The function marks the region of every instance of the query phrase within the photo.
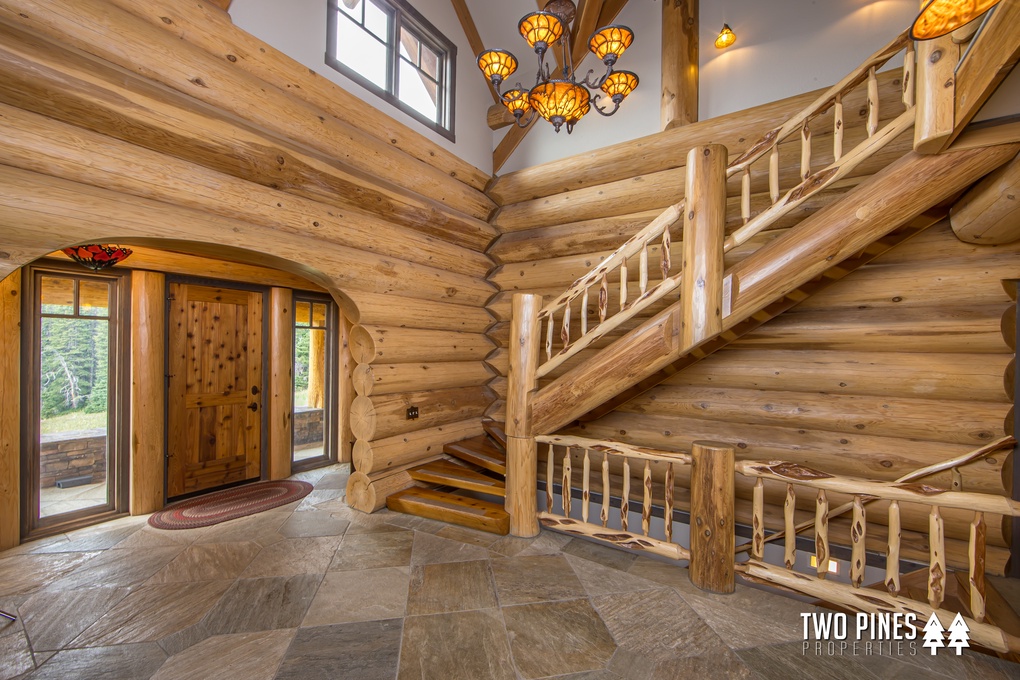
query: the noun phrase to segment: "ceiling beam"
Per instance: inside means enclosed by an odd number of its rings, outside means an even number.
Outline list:
[[[484,44],[477,29],[465,0],[451,0],[453,6],[466,36],[472,53],[475,57],[485,49]],[[500,104],[500,99],[490,82],[488,88],[495,104]]]
[[[666,130],[698,121],[699,67],[699,0],[662,0],[661,97],[661,129]]]
[[[493,153],[493,174],[497,173],[524,139],[534,124],[541,117],[536,115],[530,125],[522,128],[517,126],[510,128],[504,137],[499,143]],[[601,0],[595,4],[601,4],[597,26],[604,26],[613,22],[618,14],[627,3],[627,0]],[[579,69],[584,56],[590,53],[587,49],[587,44],[582,48],[575,44],[572,51],[572,55],[580,55],[574,60],[575,68]],[[538,0],[540,8],[545,6],[542,0]],[[581,18],[583,20],[584,10],[582,7]],[[580,19],[575,18],[575,23]]]

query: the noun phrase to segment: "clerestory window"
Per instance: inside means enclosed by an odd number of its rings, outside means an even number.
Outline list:
[[[403,0],[329,0],[327,64],[452,141],[454,137],[453,109],[456,54],[456,46]]]

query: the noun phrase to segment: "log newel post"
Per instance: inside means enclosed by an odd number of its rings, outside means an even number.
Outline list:
[[[689,577],[694,586],[710,592],[723,594],[735,592],[734,561],[735,525],[734,502],[734,449],[729,445],[717,442],[695,441],[692,448],[691,484],[690,547]]]
[[[725,145],[712,144],[693,148],[688,155],[685,182],[686,205],[683,220],[683,262],[681,286],[682,346],[686,351],[722,331],[723,286],[723,248],[725,236],[726,184],[727,151]]]
[[[508,378],[508,389],[506,415],[507,454],[506,493],[505,507],[510,516],[510,532],[513,536],[530,537],[539,534],[537,512],[537,446],[532,429],[531,403],[537,382],[536,376],[540,349],[540,324],[538,315],[542,305],[542,296],[523,294],[513,296]]]

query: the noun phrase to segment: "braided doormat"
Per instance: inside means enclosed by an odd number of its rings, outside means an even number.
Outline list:
[[[313,488],[311,484],[302,481],[283,480],[256,483],[221,491],[175,503],[149,517],[148,523],[155,528],[173,530],[203,527],[264,511],[287,504],[305,497]]]

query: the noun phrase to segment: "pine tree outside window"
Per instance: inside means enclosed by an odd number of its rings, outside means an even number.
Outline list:
[[[447,138],[454,140],[454,122],[453,109],[455,76],[456,46],[403,0],[330,0],[328,7],[326,63],[330,66]]]

